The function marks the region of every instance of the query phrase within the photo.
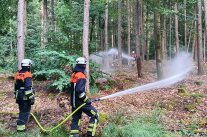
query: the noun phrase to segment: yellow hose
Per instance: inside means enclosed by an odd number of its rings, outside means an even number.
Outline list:
[[[43,132],[50,132],[56,129],[66,122],[69,118],[73,115],[82,107],[87,103],[84,103],[81,105],[69,115],[61,122],[59,124],[52,128],[48,129],[43,128],[40,123],[37,119],[35,115],[32,113],[30,113],[31,115],[32,116],[39,127]],[[0,112],[2,114],[9,114],[7,113],[14,114],[19,114],[16,112]]]

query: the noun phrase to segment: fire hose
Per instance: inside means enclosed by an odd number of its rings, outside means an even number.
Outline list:
[[[81,105],[75,110],[70,114],[63,120],[57,125],[55,127],[46,129],[46,128],[43,127],[38,120],[36,116],[32,113],[30,113],[31,115],[32,116],[39,127],[43,132],[50,132],[56,129],[66,122],[70,118],[80,109],[85,105],[87,104],[85,103],[84,103]],[[16,112],[0,112],[0,114],[19,114]],[[99,101],[101,100],[99,99],[96,99],[92,100],[92,102]]]

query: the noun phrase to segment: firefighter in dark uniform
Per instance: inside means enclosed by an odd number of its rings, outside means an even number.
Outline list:
[[[35,100],[33,91],[32,90],[32,78],[31,69],[32,61],[29,59],[23,59],[21,63],[21,65],[22,69],[15,74],[15,93],[16,103],[18,104],[19,108],[19,116],[17,122],[17,131],[25,131],[26,129],[26,125],[28,121],[30,114],[31,109],[31,105],[33,105]]]
[[[86,103],[86,105],[85,105],[75,113],[72,117],[71,129],[70,133],[70,137],[79,137],[79,127],[82,114],[82,111],[90,117],[90,119],[87,132],[87,137],[94,137],[95,134],[98,121],[98,114],[96,109],[91,105],[91,101],[86,95],[86,77],[84,73],[85,71],[86,66],[86,62],[85,58],[81,57],[80,57],[76,59],[76,64],[74,69],[73,70],[73,74],[72,74],[70,82],[71,82],[71,101],[72,111],[76,110],[78,107],[84,103]]]

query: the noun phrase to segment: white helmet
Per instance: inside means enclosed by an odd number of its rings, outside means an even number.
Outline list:
[[[84,57],[80,57],[76,59],[76,64],[86,64],[86,59]]]
[[[21,66],[31,66],[32,64],[32,60],[28,59],[23,59],[21,63]]]

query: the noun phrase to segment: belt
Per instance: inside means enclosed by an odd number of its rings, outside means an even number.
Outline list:
[[[19,89],[26,89],[24,87],[20,87]]]

